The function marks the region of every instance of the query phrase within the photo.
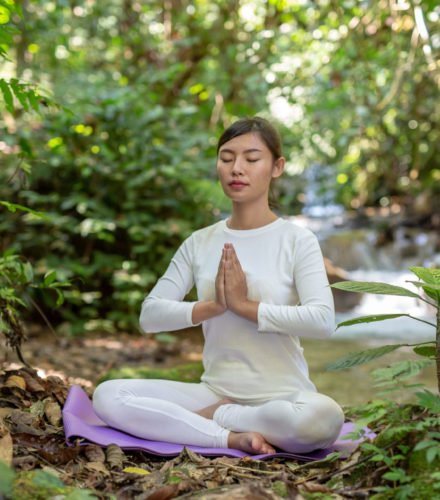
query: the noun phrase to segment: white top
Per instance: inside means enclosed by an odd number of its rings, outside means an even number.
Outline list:
[[[307,365],[297,336],[327,338],[333,333],[335,324],[333,298],[328,282],[321,251],[317,239],[313,233],[280,218],[269,224],[252,230],[230,230],[224,220],[195,232],[182,243],[166,271],[143,302],[140,318],[141,329],[149,333],[176,330],[193,326],[192,312],[195,302],[183,302],[184,298],[195,283],[200,301],[215,300],[215,280],[224,242],[232,243],[247,279],[248,299],[258,302],[258,324],[228,310],[222,314],[201,322],[206,343],[203,351],[204,373],[201,379],[220,396],[234,399],[240,403],[256,404],[267,400],[285,396],[297,390],[317,390],[309,378]]]

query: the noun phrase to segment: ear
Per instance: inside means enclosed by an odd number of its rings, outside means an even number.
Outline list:
[[[271,173],[272,178],[276,178],[282,175],[285,165],[285,159],[284,157],[280,157],[274,162],[272,170],[272,175]]]

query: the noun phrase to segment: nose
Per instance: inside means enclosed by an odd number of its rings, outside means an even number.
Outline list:
[[[237,156],[233,162],[232,169],[232,171],[231,171],[233,175],[239,175],[243,174],[243,165],[244,167],[243,159]]]

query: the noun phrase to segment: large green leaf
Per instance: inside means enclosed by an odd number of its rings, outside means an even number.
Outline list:
[[[421,267],[410,267],[409,269],[420,279],[425,283],[415,282],[410,282],[415,285],[421,287],[428,296],[433,299],[440,304],[440,269],[433,269]]]
[[[387,319],[391,319],[403,316],[410,316],[404,313],[399,314],[394,314],[371,315],[356,318],[342,322],[337,325],[337,328],[345,326],[350,326],[356,324],[367,323],[386,320]]]
[[[391,345],[387,345],[376,348],[370,349],[363,351],[349,354],[343,358],[341,358],[332,362],[326,366],[326,370],[330,371],[342,369],[360,365],[389,353],[399,348],[408,345],[406,344],[395,344]]]
[[[440,291],[440,284],[431,284],[431,283],[427,285],[428,284],[418,281],[408,281],[418,287],[420,287],[424,289],[427,288],[433,291]]]
[[[418,278],[430,284],[435,284],[440,285],[440,269],[433,269],[421,267],[409,267],[409,270],[413,272]]]
[[[340,289],[346,291],[366,293],[390,295],[406,296],[411,297],[419,297],[419,295],[405,288],[393,285],[385,284],[387,283],[373,282],[349,281],[345,281],[332,284],[331,287]]]

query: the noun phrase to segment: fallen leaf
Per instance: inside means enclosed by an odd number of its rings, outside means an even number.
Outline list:
[[[14,408],[0,408],[0,418],[4,418],[9,416],[12,413],[13,409]]]
[[[54,426],[59,426],[62,418],[62,414],[60,406],[57,402],[54,402],[50,401],[46,404],[45,409],[45,414],[50,424]]]
[[[104,463],[102,462],[89,462],[86,464],[86,468],[91,470],[103,473],[106,475],[110,475],[110,473],[108,469],[106,468]]]
[[[194,463],[199,463],[204,462],[207,460],[193,451],[185,446],[184,447],[182,451],[179,456],[180,459],[184,459],[186,458],[190,460],[190,461]]]
[[[12,387],[10,388],[16,387],[22,390],[26,390],[26,384],[25,380],[21,377],[16,375],[12,375],[8,377],[8,378],[5,385],[7,387]]]
[[[128,467],[124,469],[123,468],[122,472],[137,474],[142,475],[147,475],[151,474],[151,472],[147,470],[137,467]]]
[[[16,445],[35,450],[37,454],[50,463],[54,465],[59,465],[64,464],[76,458],[79,452],[80,448],[79,446],[73,447],[67,447],[63,438],[47,437],[46,435],[38,436],[27,433],[19,433],[17,434],[13,434],[13,440]]]
[[[311,493],[317,492],[322,493],[331,493],[331,490],[326,486],[318,483],[312,482],[305,482],[299,486],[300,489]]]
[[[109,464],[111,468],[122,469],[123,461],[125,457],[124,453],[118,445],[112,443],[107,446],[105,454],[106,454],[106,459]]]
[[[33,377],[23,370],[21,372],[22,376],[25,381],[26,387],[30,392],[44,392],[45,390],[41,384]]]
[[[86,446],[85,450],[85,454],[87,458],[90,462],[100,462],[104,463],[105,461],[105,454],[103,450],[100,446],[94,445],[90,445]]]
[[[168,500],[176,496],[177,493],[179,488],[177,484],[172,484],[174,485],[166,485],[162,486],[157,489],[146,498],[145,500]]]
[[[35,424],[37,420],[37,419],[34,415],[29,412],[25,412],[18,410],[14,409],[10,414],[9,417],[12,423],[17,424],[22,424],[31,426]]]
[[[10,466],[12,462],[13,452],[13,442],[11,436],[8,431],[8,433],[1,438],[0,439],[0,461],[6,462],[5,463],[9,466]]]

